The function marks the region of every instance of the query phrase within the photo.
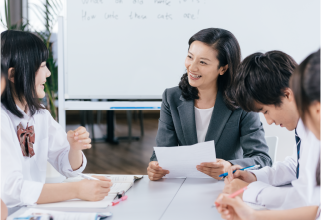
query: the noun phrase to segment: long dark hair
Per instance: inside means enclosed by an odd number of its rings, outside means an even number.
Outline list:
[[[1,67],[3,68],[3,72],[8,72],[9,68],[14,68],[14,83],[9,82],[1,98],[1,100],[5,107],[13,114],[22,119],[23,115],[18,109],[14,101],[14,96],[18,97],[21,102],[26,102],[31,115],[34,115],[39,109],[45,109],[41,105],[37,96],[35,86],[35,75],[42,62],[46,61],[48,57],[48,51],[45,45],[39,37],[31,33],[19,31],[8,30],[1,33]]]
[[[4,71],[4,68],[1,64],[1,81],[3,78],[7,81],[7,80],[8,76],[6,71]],[[7,83],[6,81],[6,86],[7,84]]]
[[[188,42],[189,46],[195,41],[199,41],[204,43],[210,46],[217,51],[217,58],[219,62],[219,68],[228,64],[228,68],[225,74],[218,76],[218,87],[222,92],[226,106],[232,110],[238,108],[232,96],[231,87],[237,68],[241,61],[241,52],[239,44],[237,40],[234,35],[230,32],[226,30],[218,28],[208,28],[200,31],[191,37]],[[188,81],[188,75],[186,72],[181,78],[179,85],[180,90],[181,88],[183,98],[187,100],[192,100],[199,99],[198,90],[197,88],[190,85]]]
[[[318,51],[308,56],[298,67],[294,72],[293,76],[291,77],[290,86],[294,93],[296,103],[301,119],[305,123],[306,118],[306,114],[309,114],[309,108],[312,103],[316,101],[320,103],[320,48]],[[316,177],[317,185],[320,185],[320,158],[317,166]]]

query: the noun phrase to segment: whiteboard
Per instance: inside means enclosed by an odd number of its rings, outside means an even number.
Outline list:
[[[159,99],[166,88],[177,86],[185,70],[184,61],[187,54],[189,38],[202,29],[212,27],[227,29],[235,35],[240,44],[243,58],[257,51],[281,50],[292,56],[297,62],[301,62],[306,56],[320,47],[320,0],[268,0],[264,1],[252,0],[111,0],[68,0],[65,21],[65,41],[64,45],[65,61],[65,98],[72,99],[104,98],[113,99]]]

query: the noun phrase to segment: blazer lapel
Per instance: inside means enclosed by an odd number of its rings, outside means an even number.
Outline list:
[[[185,100],[181,95],[180,99],[183,103],[181,105],[177,107],[184,136],[185,141],[184,145],[192,145],[197,143],[196,123],[195,122],[194,102],[193,100]]]
[[[214,108],[208,129],[205,139],[205,141],[215,140],[215,145],[217,144],[224,128],[232,112],[225,104],[223,98],[222,92],[219,89],[218,91]]]

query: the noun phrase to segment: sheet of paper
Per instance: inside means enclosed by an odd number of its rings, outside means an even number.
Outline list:
[[[207,175],[197,170],[195,167],[203,162],[216,162],[216,157],[215,146],[214,141],[207,141],[209,142],[204,142],[193,145],[188,146],[166,147],[154,147],[155,152],[159,163],[162,168],[171,171],[163,178],[212,178]]]
[[[121,191],[123,191],[127,192],[129,189],[133,184],[134,183],[127,183],[129,182],[123,183],[121,183],[113,182],[113,187],[112,185],[110,193],[114,193],[116,194]]]
[[[115,175],[108,177],[113,183],[122,183],[126,182],[129,183],[133,183],[134,181],[134,176],[128,175]]]
[[[21,218],[31,216],[52,216],[54,220],[67,220],[65,219],[72,220],[94,220],[99,219],[99,216],[109,216],[113,215],[109,212],[101,213],[94,213],[74,212],[63,212],[50,210],[38,209],[31,208],[31,209],[26,210],[23,214],[19,216]],[[43,219],[47,219],[45,218],[40,218]]]
[[[135,179],[140,179],[144,177],[141,175],[117,175],[99,174],[85,174],[90,176],[95,175],[100,176],[104,176],[112,180],[112,182],[134,182]],[[67,178],[64,182],[75,182],[83,180],[84,178],[80,176],[76,176],[76,177]]]
[[[116,194],[111,193],[102,200],[100,201],[86,201],[78,199],[74,199],[60,202],[54,203],[40,204],[32,206],[27,206],[30,207],[53,208],[59,208],[63,207],[72,208],[105,208],[109,206],[116,196]]]

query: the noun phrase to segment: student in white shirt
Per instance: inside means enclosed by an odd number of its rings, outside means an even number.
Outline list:
[[[305,125],[315,136],[320,141],[320,61],[320,50],[306,58],[295,71],[290,81],[290,85],[295,97],[297,108]],[[238,196],[234,199],[229,198],[227,195],[222,195],[218,201],[220,203],[218,210],[224,219],[245,220],[268,220],[272,219],[287,220],[313,220],[317,217],[319,220],[320,216],[320,206],[309,206],[289,210],[271,211],[256,211],[247,206]],[[316,168],[316,181],[318,186],[320,186],[320,160]],[[317,147],[320,147],[320,143],[317,143]]]
[[[1,83],[0,87],[1,85],[0,91],[1,89],[1,94],[2,94],[5,88],[7,79],[7,73],[3,71],[3,69],[1,66]],[[3,201],[2,200],[1,198],[1,220],[5,220],[7,218],[8,212],[7,207]]]
[[[81,150],[91,148],[89,134],[84,127],[80,127],[74,131],[70,131],[66,134],[60,125],[53,119],[48,111],[39,103],[39,99],[45,97],[44,86],[46,80],[51,74],[46,65],[46,61],[48,57],[48,51],[45,45],[38,37],[31,33],[9,30],[1,33],[1,66],[4,72],[8,72],[8,84],[1,98],[2,103],[1,108],[1,198],[8,207],[55,202],[76,198],[94,201],[100,200],[107,196],[112,184],[109,179],[97,177],[102,181],[85,180],[74,183],[45,184],[47,160],[65,177],[72,177],[83,171],[86,165],[86,159]]]
[[[265,140],[263,127],[258,114],[253,112],[246,112],[236,106],[232,96],[232,92],[230,88],[235,76],[237,68],[241,59],[241,51],[237,40],[233,34],[226,30],[218,28],[208,28],[200,31],[192,36],[188,42],[188,52],[185,61],[186,73],[182,76],[178,86],[166,89],[163,94],[160,116],[156,141],[157,146],[165,147],[193,145],[201,142],[214,140],[217,162],[209,161],[204,161],[200,164],[196,166],[197,170],[206,174],[215,179],[222,179],[219,175],[227,171],[230,166],[234,164],[245,166],[249,166],[255,163],[264,166],[271,166],[272,162],[268,154],[268,148]],[[171,171],[163,169],[159,166],[155,152],[153,152],[147,171],[149,178],[154,181],[160,179]]]
[[[319,179],[321,174],[319,169],[320,163],[320,159],[321,134],[321,49],[304,60],[296,70],[292,78],[291,88],[288,87],[288,82],[283,82],[275,71],[279,70],[281,74],[282,67],[288,66],[281,64],[288,56],[280,52],[270,52],[261,58],[256,55],[252,55],[244,60],[244,65],[251,66],[251,60],[254,60],[256,64],[262,64],[261,69],[262,72],[256,72],[256,79],[262,78],[263,73],[270,76],[264,76],[265,79],[273,78],[274,81],[287,86],[282,91],[287,94],[282,98],[282,103],[275,107],[267,105],[262,105],[264,111],[269,111],[265,116],[267,121],[272,120],[276,123],[284,123],[284,127],[291,128],[289,123],[291,118],[294,120],[294,116],[290,117],[286,116],[283,111],[287,108],[287,114],[291,116],[291,112],[297,112],[307,126],[314,134],[306,129],[307,136],[300,136],[301,132],[297,132],[302,141],[299,152],[299,159],[291,157],[289,157],[283,162],[276,163],[272,168],[263,168],[262,171],[245,172],[241,171],[236,171],[233,177],[232,168],[229,174],[232,177],[244,180],[234,179],[226,185],[228,193],[244,186],[249,185],[243,196],[243,201],[256,202],[269,208],[275,209],[298,208],[289,211],[255,212],[242,203],[241,199],[231,200],[225,198],[221,201],[221,197],[217,200],[222,204],[231,204],[229,210],[223,210],[227,205],[220,206],[219,210],[226,219],[315,219],[317,207],[321,202],[320,188],[315,186],[320,185]],[[293,187],[287,188],[278,188],[274,186],[290,183],[291,182]],[[272,71],[267,71],[265,68],[272,65],[276,68]],[[281,55],[278,59],[273,59],[274,53]],[[234,205],[239,217],[231,210]],[[254,74],[253,70],[247,69],[248,74]],[[245,74],[245,70],[241,68],[239,74]],[[246,198],[252,198],[256,195],[255,201]],[[278,114],[283,117],[274,118]],[[288,77],[284,77],[283,80],[288,80]],[[260,85],[255,85],[251,88],[255,88]],[[298,173],[300,178],[295,177]],[[252,217],[248,218],[250,212]],[[318,168],[317,173],[314,171]]]

